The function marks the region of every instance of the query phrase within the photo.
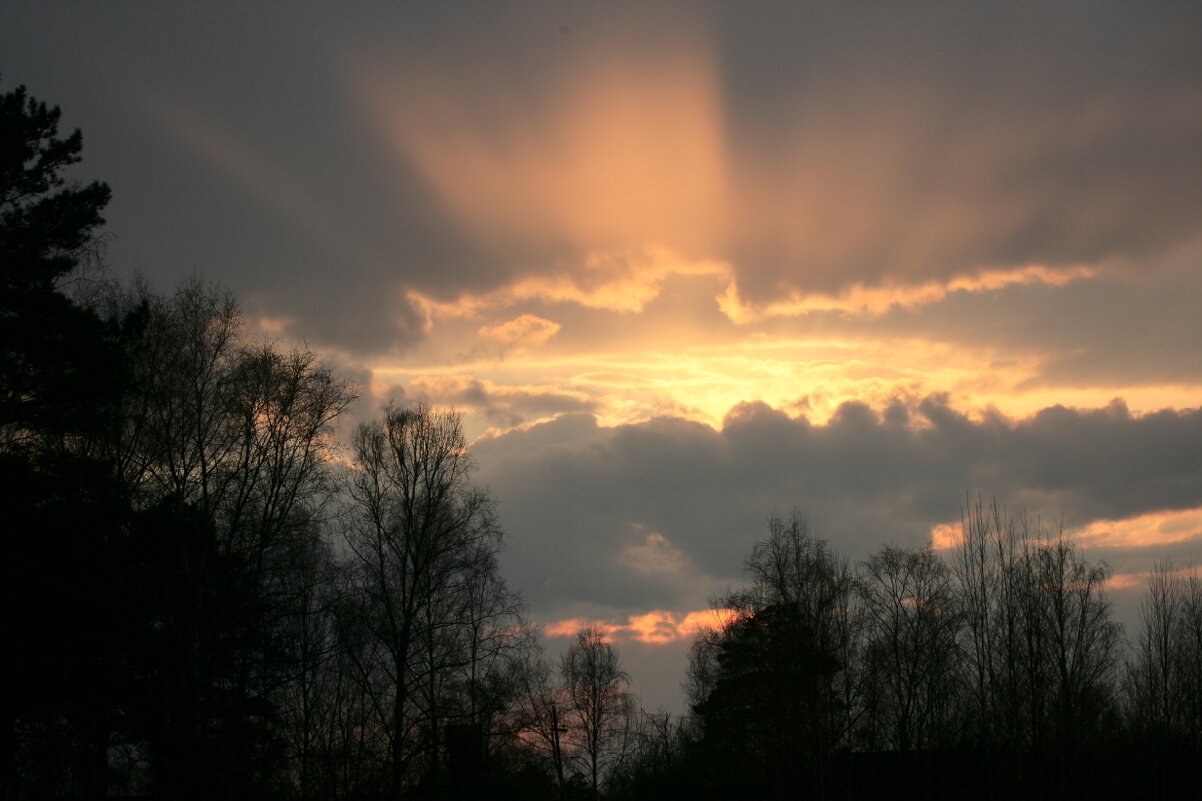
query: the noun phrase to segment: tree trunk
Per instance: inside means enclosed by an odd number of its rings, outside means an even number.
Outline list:
[[[394,704],[393,736],[391,746],[392,768],[392,794],[395,801],[403,801],[404,791],[404,742],[405,682],[403,673],[405,665],[398,666]]]

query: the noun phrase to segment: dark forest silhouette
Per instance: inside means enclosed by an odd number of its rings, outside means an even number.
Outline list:
[[[748,586],[716,601],[734,613],[727,624],[697,636],[684,682],[692,709],[685,717],[636,709],[616,652],[600,630],[582,630],[556,665],[549,663],[497,565],[503,537],[490,495],[471,484],[472,465],[458,416],[424,407],[388,408],[341,446],[333,428],[357,393],[308,349],[284,350],[247,336],[234,298],[196,278],[171,295],[78,275],[95,252],[109,188],[68,182],[62,172],[81,158],[80,132],[59,138],[57,112],[17,89],[0,96],[0,479],[5,521],[3,643],[9,675],[0,692],[0,798],[573,799],[1178,797],[1202,787],[1202,580],[1164,564],[1151,574],[1140,631],[1127,643],[1104,595],[1107,567],[1087,561],[1062,532],[979,502],[963,511],[962,543],[945,553],[887,546],[855,566],[810,531],[802,514],[774,518],[746,563]]]

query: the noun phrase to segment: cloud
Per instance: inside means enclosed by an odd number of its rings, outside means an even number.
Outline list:
[[[1150,512],[1123,519],[1098,519],[1081,526],[1067,527],[1063,533],[1084,547],[1093,548],[1136,549],[1202,540],[1202,507],[1197,508]],[[964,541],[962,523],[939,523],[930,530],[930,543],[937,550],[947,550],[958,546]],[[1060,529],[1052,527],[1049,532],[1055,535]]]
[[[520,425],[530,419],[548,419],[560,414],[591,410],[594,404],[591,399],[579,393],[566,392],[553,387],[530,387],[496,386],[490,381],[478,379],[470,375],[445,375],[441,376],[419,376],[410,381],[400,392],[409,401],[423,402],[433,406],[474,412],[497,424],[508,428]],[[399,389],[386,381],[378,382],[376,393],[383,395],[394,394]]]
[[[9,74],[64,110],[64,124],[86,132],[85,171],[113,184],[111,261],[118,271],[144,270],[161,286],[194,269],[231,286],[263,333],[313,342],[381,397],[417,399],[466,409],[481,467],[511,538],[510,577],[548,617],[592,616],[623,625],[654,610],[702,609],[737,573],[768,512],[803,505],[822,533],[853,556],[890,540],[920,544],[976,489],[1097,532],[1089,548],[1127,575],[1145,570],[1150,550],[1188,556],[1198,544],[1161,526],[1199,505],[1198,406],[1202,384],[1202,238],[1202,81],[1202,5],[1099,3],[888,6],[686,3],[420,5],[377,10],[247,7],[232,21],[181,4],[81,6],[72,16],[30,4],[0,29]]]
[[[960,546],[964,541],[963,526],[959,523],[941,523],[932,527],[930,534],[930,546],[936,550],[948,550]]]
[[[496,245],[560,241],[584,250],[636,247],[670,241],[677,248],[706,239],[719,216],[724,188],[721,108],[711,50],[695,26],[683,25],[667,36],[649,37],[627,29],[576,40],[571,50],[531,51],[542,71],[523,74],[512,62],[466,73],[440,65],[440,59],[411,58],[402,66],[361,56],[350,59],[349,78],[369,113],[394,148],[397,160],[417,170],[441,202],[473,235]],[[487,49],[476,59],[489,60]]]
[[[1073,533],[1074,538],[1088,546],[1117,546],[1140,547],[1182,542],[1194,539],[1202,539],[1202,507],[1190,509],[1154,512],[1125,519],[1093,521]]]
[[[624,250],[583,252],[575,257],[558,259],[555,270],[545,275],[522,275],[508,283],[486,292],[460,291],[452,300],[440,300],[415,290],[409,293],[409,299],[430,317],[474,317],[489,309],[510,307],[532,300],[553,304],[573,303],[588,308],[634,313],[640,312],[659,295],[664,282],[674,275],[728,275],[730,267],[719,262],[688,259],[666,248],[649,246]]]
[[[350,252],[358,251],[356,243],[345,235],[333,211],[303,183],[282,169],[265,153],[260,151],[234,130],[199,110],[164,96],[144,90],[147,104],[163,126],[198,158],[202,159],[244,191],[255,196],[268,207],[291,218],[296,226],[325,240],[338,249]]]
[[[1182,179],[1202,167],[1202,155],[1188,143],[1202,131],[1202,107],[1197,80],[1202,61],[1178,26],[1198,23],[1197,13],[1162,7],[1148,16],[1133,16],[1120,4],[1069,5],[1049,9],[928,6],[922,9],[875,9],[873,14],[813,13],[811,9],[778,7],[764,16],[728,9],[722,20],[732,157],[738,219],[725,258],[738,266],[740,295],[751,304],[770,303],[791,291],[834,295],[854,284],[874,286],[890,280],[911,286],[959,275],[1039,264],[1052,268],[1096,263],[1118,254],[1144,260],[1195,237],[1188,220],[1202,210],[1202,189]]]
[[[420,41],[401,58],[363,47],[347,62],[348,82],[402,169],[415,173],[466,236],[501,259],[502,268],[414,276],[413,290],[440,303],[493,297],[556,297],[613,308],[616,295],[578,281],[598,255],[662,248],[693,260],[729,265],[740,304],[749,309],[856,308],[921,298],[940,285],[992,281],[1038,266],[1052,274],[1091,267],[1112,258],[1151,260],[1195,237],[1202,190],[1190,177],[1202,168],[1196,142],[1202,130],[1202,96],[1195,77],[1202,67],[1186,31],[1198,14],[1161,6],[1133,18],[1120,3],[1021,12],[960,8],[820,12],[810,9],[659,8],[582,14],[569,47],[536,40],[518,53],[502,42],[528,36],[521,13],[494,30],[470,25],[433,49]],[[631,309],[645,305],[649,283],[638,283]]]
[[[728,582],[738,582],[740,568],[770,513],[799,506],[808,513],[818,533],[855,560],[886,543],[924,544],[934,526],[954,520],[968,493],[980,492],[1053,521],[1063,515],[1071,527],[1198,509],[1202,495],[1202,410],[1162,411],[1135,417],[1120,403],[1093,409],[1048,408],[1026,419],[1012,419],[991,411],[973,417],[950,408],[942,397],[933,397],[880,411],[859,403],[845,403],[826,424],[817,425],[757,402],[734,407],[720,430],[673,418],[608,428],[598,427],[590,415],[572,415],[476,444],[473,450],[481,467],[480,477],[503,502],[501,519],[510,535],[510,564],[515,584],[524,588],[539,615],[570,601],[639,614],[649,609],[696,609]],[[687,557],[707,582],[648,581],[649,573],[630,569],[632,548],[668,572]]]
[[[627,616],[624,622],[576,617],[552,621],[543,625],[543,631],[550,638],[572,638],[584,628],[591,627],[601,630],[608,641],[632,640],[641,643],[655,645],[665,645],[691,639],[700,631],[722,627],[734,617],[735,613],[726,609],[707,609],[680,613],[667,610],[654,610],[643,614]]]
[[[557,333],[562,326],[558,323],[530,314],[522,314],[516,318],[506,322],[480,328],[478,333],[481,338],[507,346],[535,346],[543,344]]]
[[[666,579],[691,572],[695,569],[687,555],[673,545],[668,539],[658,532],[648,530],[643,526],[636,524],[632,528],[635,539],[621,551],[621,561],[636,572],[659,579]]]
[[[1149,578],[1155,573],[1159,573],[1160,564],[1157,571],[1148,570],[1135,572],[1113,574],[1106,583],[1107,589],[1120,591],[1143,590],[1147,587]],[[1168,567],[1167,575],[1170,579],[1178,581],[1197,581],[1202,580],[1202,576],[1196,563],[1188,567],[1173,569],[1171,561],[1162,563]]]
[[[653,303],[673,276],[706,269],[730,314],[741,320],[781,313],[820,317],[941,306],[1007,280],[1010,288],[1044,289],[1076,270],[1097,271],[1084,285],[1119,279],[1146,287],[1187,269],[1168,257],[1198,237],[1202,118],[1202,59],[1189,33],[1202,24],[1197,8],[1164,3],[1133,13],[1126,3],[1009,8],[939,5],[907,10],[763,6],[753,13],[716,4],[553,7],[537,4],[461,13],[435,7],[369,15],[306,8],[283,21],[268,9],[246,10],[235,31],[187,8],[147,16],[126,7],[59,20],[30,10],[5,33],[22,68],[65,93],[55,101],[93,115],[80,119],[115,189],[116,259],[166,274],[199,266],[317,342],[363,353],[412,352],[444,317],[546,302],[637,313]],[[1108,347],[1049,359],[1049,382],[1103,368]],[[92,69],[45,57],[50,29]],[[1149,297],[1139,317],[1161,332],[1172,315],[1156,315]],[[1116,362],[1161,370],[1141,352]],[[251,53],[269,53],[277,70],[259,70]],[[1122,284],[1106,284],[1104,295],[1122,303]]]
[[[745,303],[740,297],[737,285],[732,283],[718,298],[719,307],[735,323],[748,323],[775,316],[799,316],[814,312],[836,311],[851,315],[882,315],[897,307],[910,308],[936,303],[953,293],[980,293],[994,291],[1013,285],[1038,284],[1061,287],[1071,281],[1096,275],[1096,269],[1084,266],[1053,270],[1035,264],[1017,269],[987,271],[974,275],[959,275],[944,281],[930,281],[915,285],[903,285],[889,280],[878,286],[868,286],[858,283],[845,287],[836,295],[804,294],[795,290],[780,298],[758,305]]]

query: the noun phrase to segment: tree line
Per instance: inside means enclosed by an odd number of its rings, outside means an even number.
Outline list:
[[[473,465],[458,415],[425,407],[388,407],[341,442],[336,429],[358,392],[307,348],[284,349],[249,334],[234,297],[195,278],[172,293],[81,276],[81,265],[95,258],[109,187],[66,180],[82,149],[80,133],[59,137],[59,113],[17,88],[0,96],[0,483],[7,531],[3,578],[9,598],[0,625],[11,678],[0,686],[0,798],[313,799],[868,797],[958,797],[970,788],[994,797],[1124,796],[1132,788],[1164,797],[1198,785],[1202,748],[1202,584],[1165,564],[1151,575],[1140,632],[1128,648],[1104,594],[1106,566],[1088,562],[1063,534],[980,503],[965,512],[962,543],[945,557],[930,550],[887,547],[855,566],[812,533],[801,514],[774,518],[747,561],[748,586],[715,601],[732,614],[728,623],[696,637],[684,682],[691,708],[684,717],[636,708],[614,647],[598,627],[580,631],[558,661],[549,659],[498,565],[503,539],[492,497],[471,482]]]
[[[497,568],[502,536],[491,496],[471,484],[472,463],[458,415],[425,407],[388,408],[341,444],[335,430],[358,392],[306,348],[284,349],[250,335],[233,296],[196,278],[170,294],[81,274],[81,265],[95,259],[109,188],[66,180],[65,171],[80,159],[81,135],[58,135],[59,112],[17,88],[0,96],[0,342],[0,482],[6,521],[4,644],[11,676],[0,689],[0,798],[473,798],[486,783],[497,797],[550,797],[587,774],[595,787],[605,768],[615,703],[625,709],[625,680],[610,646],[596,631],[584,632],[554,670],[546,660],[516,594]],[[554,709],[555,770],[542,770],[537,740],[545,709]]]
[[[964,511],[960,543],[946,553],[887,545],[855,566],[812,532],[802,513],[774,517],[745,564],[749,586],[715,601],[735,613],[729,623],[701,634],[693,643],[685,685],[693,714],[682,722],[671,761],[655,753],[625,767],[623,798],[729,798],[744,793],[756,798],[959,798],[969,793],[992,798],[1190,798],[1202,784],[1202,575],[1162,562],[1152,572],[1142,606],[1142,626],[1129,647],[1105,594],[1108,567],[1087,559],[1062,530],[978,501]]]

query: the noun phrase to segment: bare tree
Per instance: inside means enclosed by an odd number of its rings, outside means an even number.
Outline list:
[[[622,757],[631,709],[631,696],[628,690],[629,678],[620,667],[617,653],[599,628],[591,627],[579,632],[575,640],[562,657],[561,672],[566,689],[571,725],[577,733],[580,756],[586,767],[594,799],[599,796],[599,782],[602,774]]]
[[[862,566],[859,586],[868,627],[867,668],[871,675],[868,691],[871,721],[864,728],[885,741],[881,744],[900,751],[929,748],[948,720],[956,663],[958,618],[949,571],[929,547],[917,551],[889,546],[872,555]]]
[[[815,648],[837,660],[842,669],[823,675],[819,692],[818,709],[821,731],[815,733],[820,755],[845,743],[851,735],[862,710],[860,695],[862,684],[860,673],[863,626],[863,615],[858,606],[855,577],[846,559],[834,553],[827,542],[812,533],[808,522],[801,510],[794,509],[787,518],[775,513],[768,519],[768,536],[757,543],[745,565],[745,574],[754,582],[748,593],[732,595],[723,605],[746,610],[762,610],[772,606],[787,607],[812,629]]]
[[[687,743],[687,735],[684,718],[664,711],[652,713],[640,708],[632,714],[627,755],[619,768],[610,774],[609,791],[620,798],[664,797],[670,793],[678,778],[675,774]]]
[[[1185,726],[1190,746],[1195,753],[1202,752],[1202,576],[1194,566],[1181,583],[1182,613],[1181,635],[1185,676],[1190,677],[1184,688],[1184,700],[1191,714]]]
[[[718,659],[722,644],[727,634],[727,626],[705,626],[698,630],[690,645],[685,677],[682,686],[691,709],[695,710],[707,700],[717,684],[720,672],[720,665]],[[725,599],[715,599],[715,606],[720,607]],[[695,716],[691,719],[694,725],[699,724],[699,719]]]
[[[283,350],[268,342],[247,342],[237,301],[227,292],[193,277],[169,296],[159,296],[140,283],[126,291],[115,285],[97,304],[109,316],[142,317],[141,330],[131,356],[133,379],[105,444],[105,458],[113,464],[137,507],[151,506],[167,497],[198,507],[213,520],[226,551],[241,553],[260,570],[270,571],[272,558],[292,548],[291,534],[308,530],[334,489],[329,463],[336,452],[335,423],[357,396],[356,388],[336,375],[308,348]]]
[[[508,707],[516,704],[521,693],[518,681],[513,677],[528,652],[537,648],[531,628],[523,619],[523,602],[520,595],[508,587],[501,575],[495,550],[491,541],[468,560],[464,585],[456,615],[458,619],[455,691],[456,714],[461,718],[487,733],[496,726],[509,729],[499,720]]]
[[[437,776],[442,693],[454,655],[454,632],[465,623],[461,615],[464,595],[478,578],[481,553],[494,553],[501,537],[489,495],[469,484],[472,467],[458,414],[418,406],[410,409],[387,408],[382,421],[360,425],[353,439],[354,464],[349,481],[351,504],[346,540],[356,562],[356,582],[362,618],[370,638],[379,645],[382,663],[363,666],[364,675],[384,675],[373,702],[378,724],[388,732],[393,796],[401,798],[410,778],[409,763],[423,750],[415,745],[424,730],[431,773]]]
[[[564,736],[568,731],[566,726],[570,702],[567,695],[566,687],[554,681],[551,668],[540,651],[530,650],[518,665],[517,677],[520,688],[520,698],[518,706],[519,726],[540,757],[551,766],[561,799],[565,791],[565,770],[568,745]]]
[[[168,298],[155,295],[145,286],[136,286],[131,296],[121,300],[130,307],[143,306],[148,311],[145,331],[136,354],[135,378],[141,390],[130,397],[122,446],[117,461],[125,470],[125,481],[150,503],[167,495],[197,506],[215,518],[227,482],[232,479],[229,462],[237,441],[237,430],[227,408],[225,392],[238,349],[243,320],[234,297],[194,277]]]
[[[1054,792],[1067,793],[1071,773],[1087,749],[1102,735],[1102,716],[1110,706],[1121,637],[1103,590],[1109,568],[1084,561],[1061,527],[1053,531],[1023,515],[1015,520],[996,501],[987,508],[979,502],[965,512],[962,541],[952,564],[963,615],[963,717],[975,743],[1002,762],[991,766],[995,774],[1020,787],[1051,781]]]
[[[279,644],[286,661],[286,676],[277,693],[281,731],[286,746],[292,784],[301,799],[327,797],[333,794],[335,784],[330,765],[336,746],[332,735],[343,705],[349,703],[337,612],[339,597],[339,568],[330,545],[322,536],[312,536],[294,551],[291,564],[278,585],[287,595],[282,599],[289,613],[281,616]]]
[[[1202,750],[1202,580],[1196,567],[1186,570],[1176,570],[1171,560],[1165,559],[1149,573],[1147,590],[1141,604],[1142,629],[1126,666],[1124,687],[1129,725],[1140,737],[1162,749],[1185,749],[1196,753]]]

